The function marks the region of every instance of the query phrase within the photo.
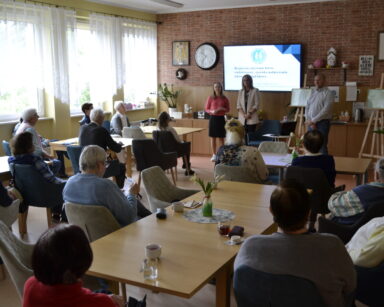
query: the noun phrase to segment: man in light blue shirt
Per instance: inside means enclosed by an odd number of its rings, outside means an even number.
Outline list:
[[[123,193],[115,183],[108,179],[103,178],[107,154],[104,149],[96,145],[89,145],[84,148],[81,154],[79,163],[81,172],[69,178],[63,192],[63,197],[65,202],[69,202],[87,205],[98,205],[106,207],[116,219],[122,227],[136,221],[139,218],[150,214],[137,200],[135,194],[138,194],[138,187],[135,183],[131,188],[127,196]]]
[[[311,91],[311,94],[307,102],[306,110],[305,111],[306,123],[308,126],[308,130],[312,130],[317,129],[322,133],[324,138],[324,142],[320,152],[324,154],[328,154],[327,144],[328,142],[328,137],[330,126],[330,121],[332,118],[332,108],[335,96],[334,92],[330,90],[325,86],[326,80],[324,74],[319,74],[315,76],[314,81],[316,88]]]

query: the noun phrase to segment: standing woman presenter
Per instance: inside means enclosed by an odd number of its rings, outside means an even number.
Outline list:
[[[255,131],[256,127],[259,122],[257,111],[260,103],[259,90],[253,87],[253,80],[251,76],[247,74],[242,77],[242,88],[239,93],[237,101],[237,106],[239,121],[243,124],[245,129],[245,133],[251,132]]]
[[[223,95],[223,91],[222,86],[220,82],[216,82],[213,86],[213,96],[209,96],[206,103],[205,110],[210,116],[209,123],[209,136],[211,139],[211,148],[213,153],[211,161],[216,161],[216,154],[218,147],[224,146],[224,140],[226,133],[224,126],[225,126],[225,120],[224,115],[230,111],[229,102],[226,96]],[[217,138],[219,141],[219,146],[217,146]]]

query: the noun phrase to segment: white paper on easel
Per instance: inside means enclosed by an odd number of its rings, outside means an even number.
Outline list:
[[[334,92],[335,96],[334,98],[334,102],[339,102],[339,86],[328,86],[328,89]]]
[[[357,99],[357,83],[355,82],[346,82],[346,101],[356,101]]]

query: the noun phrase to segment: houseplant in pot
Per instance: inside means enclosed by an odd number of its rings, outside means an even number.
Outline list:
[[[170,116],[172,117],[173,113],[177,111],[177,99],[180,93],[180,90],[175,90],[174,91],[172,83],[169,88],[167,83],[159,84],[158,91],[158,95],[161,101],[163,101],[167,104]]]

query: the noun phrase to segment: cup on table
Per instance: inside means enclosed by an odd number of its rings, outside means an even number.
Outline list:
[[[242,237],[237,235],[233,235],[230,240],[232,244],[238,244],[240,241],[241,243]]]
[[[151,243],[152,244],[148,244],[145,248],[145,254],[148,259],[156,259],[160,257],[161,253],[161,247],[159,244]]]
[[[175,212],[182,213],[184,210],[184,203],[182,202],[174,202],[173,204],[172,202],[172,207],[174,211]]]
[[[220,235],[228,235],[228,234],[230,231],[230,222],[228,221],[224,221],[226,222],[218,222],[217,228]]]

